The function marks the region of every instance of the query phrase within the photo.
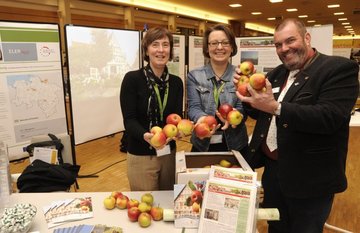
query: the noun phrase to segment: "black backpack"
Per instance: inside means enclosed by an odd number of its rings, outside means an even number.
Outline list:
[[[36,159],[28,166],[25,169],[19,177],[17,181],[17,187],[20,193],[25,192],[43,192],[64,191],[68,191],[71,185],[75,183],[80,167],[79,165],[72,165],[67,163],[55,165],[56,164],[50,164],[41,160]]]

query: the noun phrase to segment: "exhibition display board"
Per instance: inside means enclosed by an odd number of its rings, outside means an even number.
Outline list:
[[[8,148],[10,160],[26,157],[27,153],[22,149],[31,143],[30,141],[33,136],[51,133],[55,134],[68,133],[65,106],[65,98],[62,74],[59,29],[57,24],[28,23],[12,22],[0,22],[0,126],[0,141],[4,141]]]
[[[140,32],[133,30],[110,29],[68,25],[65,26],[68,67],[69,69],[70,98],[73,132],[76,144],[82,143],[105,136],[113,134],[124,130],[123,122],[119,97],[121,84],[124,76],[128,71],[139,69],[140,65]]]

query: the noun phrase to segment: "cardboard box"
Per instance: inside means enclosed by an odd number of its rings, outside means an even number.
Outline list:
[[[205,166],[209,166],[217,164],[224,159],[230,162],[231,164],[236,165],[246,171],[252,171],[251,167],[248,164],[243,157],[238,151],[233,150],[228,152],[190,152],[180,151],[176,153],[176,183],[181,184],[186,184],[189,180],[194,181],[202,181],[208,178],[210,168],[204,168]]]

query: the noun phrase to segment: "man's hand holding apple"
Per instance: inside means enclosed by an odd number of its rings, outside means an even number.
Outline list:
[[[250,94],[250,96],[244,96],[242,95],[238,92],[236,92],[237,97],[243,102],[249,103],[253,108],[269,113],[273,114],[274,111],[277,107],[279,103],[275,100],[272,90],[272,86],[268,79],[266,79],[266,83],[265,86],[266,90],[265,91],[261,90],[257,90],[253,89],[249,83],[247,86],[247,88]],[[235,81],[236,77],[234,74],[234,79]]]

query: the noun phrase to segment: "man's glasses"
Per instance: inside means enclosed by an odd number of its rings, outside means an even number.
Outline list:
[[[209,46],[215,48],[216,46],[217,48],[219,44],[223,46],[221,47],[228,47],[230,46],[230,42],[228,41],[212,41],[208,43]]]

